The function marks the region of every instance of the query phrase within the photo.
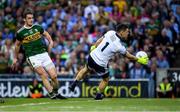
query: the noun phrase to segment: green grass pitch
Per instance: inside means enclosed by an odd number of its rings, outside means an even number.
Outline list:
[[[180,111],[180,99],[149,99],[139,98],[135,99],[131,98],[106,98],[101,101],[96,101],[91,98],[70,98],[66,100],[51,100],[47,98],[36,99],[24,98],[6,98],[4,103],[0,103],[0,112],[11,112],[9,111],[15,112],[13,111],[20,112],[69,112],[115,112],[134,111],[138,111],[136,112],[143,111],[143,112],[150,111],[167,111],[165,112],[174,111]]]

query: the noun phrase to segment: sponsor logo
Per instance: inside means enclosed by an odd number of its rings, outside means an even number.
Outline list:
[[[37,32],[33,34],[28,36],[23,39],[22,43],[28,43],[32,41],[38,40],[40,37],[41,39],[40,32]]]
[[[19,85],[12,86],[11,82],[7,82],[7,84],[3,83],[0,83],[0,93],[1,97],[27,97],[29,92],[29,88],[26,88],[28,87],[21,85],[22,86],[17,86]]]
[[[124,83],[115,84],[117,85],[109,84],[112,86],[108,86],[105,90],[104,93],[106,97],[134,97],[132,98],[146,97],[148,96],[147,89],[148,83],[136,82],[138,83],[131,83],[128,81]],[[30,91],[28,85],[32,82],[28,81],[6,81],[8,82],[5,81],[1,82],[0,83],[0,97],[26,97],[28,96]],[[60,93],[64,96],[67,97],[94,97],[96,94],[97,93],[98,81],[92,81],[94,82],[90,84],[92,85],[86,85],[86,83],[82,82],[79,83],[79,86],[76,87],[74,92],[72,92],[67,88],[70,86],[70,82],[66,81],[61,81],[61,85],[58,91]],[[43,94],[45,97],[48,93],[45,88],[44,86],[43,88]]]
[[[137,85],[127,86],[127,85],[111,86],[110,86],[105,89],[104,93],[106,97],[123,97],[121,96],[126,97],[141,97],[141,84],[139,81]],[[84,84],[86,83],[82,83],[82,97],[88,97],[92,96],[94,97],[96,95],[98,86],[88,86]]]

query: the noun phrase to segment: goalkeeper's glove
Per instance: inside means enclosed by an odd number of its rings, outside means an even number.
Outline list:
[[[96,47],[94,44],[92,47],[91,45],[90,52],[92,52]]]
[[[141,64],[146,65],[148,64],[149,58],[145,56],[146,57],[142,57],[138,58],[137,62]]]

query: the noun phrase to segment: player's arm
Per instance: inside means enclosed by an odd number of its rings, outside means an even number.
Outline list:
[[[12,65],[12,69],[14,69],[17,62],[18,54],[20,49],[21,43],[22,42],[16,39],[15,43],[14,56]]]
[[[138,58],[131,54],[127,51],[126,52],[125,56],[129,59],[135,61],[139,60],[138,59]]]
[[[14,59],[17,59],[18,55],[20,49],[21,43],[20,41],[16,39],[15,44],[14,57]]]
[[[103,37],[102,37],[98,39],[95,44],[91,46],[90,51],[94,50],[102,41],[103,39]]]
[[[146,65],[148,64],[148,59],[149,61],[148,57],[144,57],[138,58],[135,56],[131,54],[127,51],[126,52],[125,56],[129,59],[135,61],[136,61],[141,64]]]
[[[102,37],[98,39],[94,45],[95,45],[96,48],[101,42],[102,42],[103,38],[104,37]]]
[[[49,54],[53,46],[53,41],[50,35],[47,31],[44,31],[43,34],[45,37],[49,42],[48,49]]]

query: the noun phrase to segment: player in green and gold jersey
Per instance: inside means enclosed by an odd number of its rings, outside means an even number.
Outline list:
[[[66,98],[62,96],[58,93],[58,88],[59,84],[57,78],[57,72],[55,66],[50,58],[48,54],[48,52],[50,52],[53,46],[53,41],[51,37],[48,32],[43,30],[43,29],[40,25],[34,24],[33,23],[34,16],[33,15],[33,10],[28,8],[28,9],[25,10],[23,14],[24,21],[25,23],[23,27],[17,31],[17,33],[15,45],[15,54],[12,66],[12,68],[15,66],[18,60],[17,61],[17,57],[20,47],[20,45],[22,45],[24,49],[26,58],[27,58],[27,62],[31,65],[34,70],[41,78],[45,87],[47,90],[49,94],[50,98],[54,99],[58,98],[62,99]],[[44,44],[42,34],[49,42],[48,48],[45,44]],[[49,82],[47,73],[48,74],[49,74],[51,78],[51,83]]]

